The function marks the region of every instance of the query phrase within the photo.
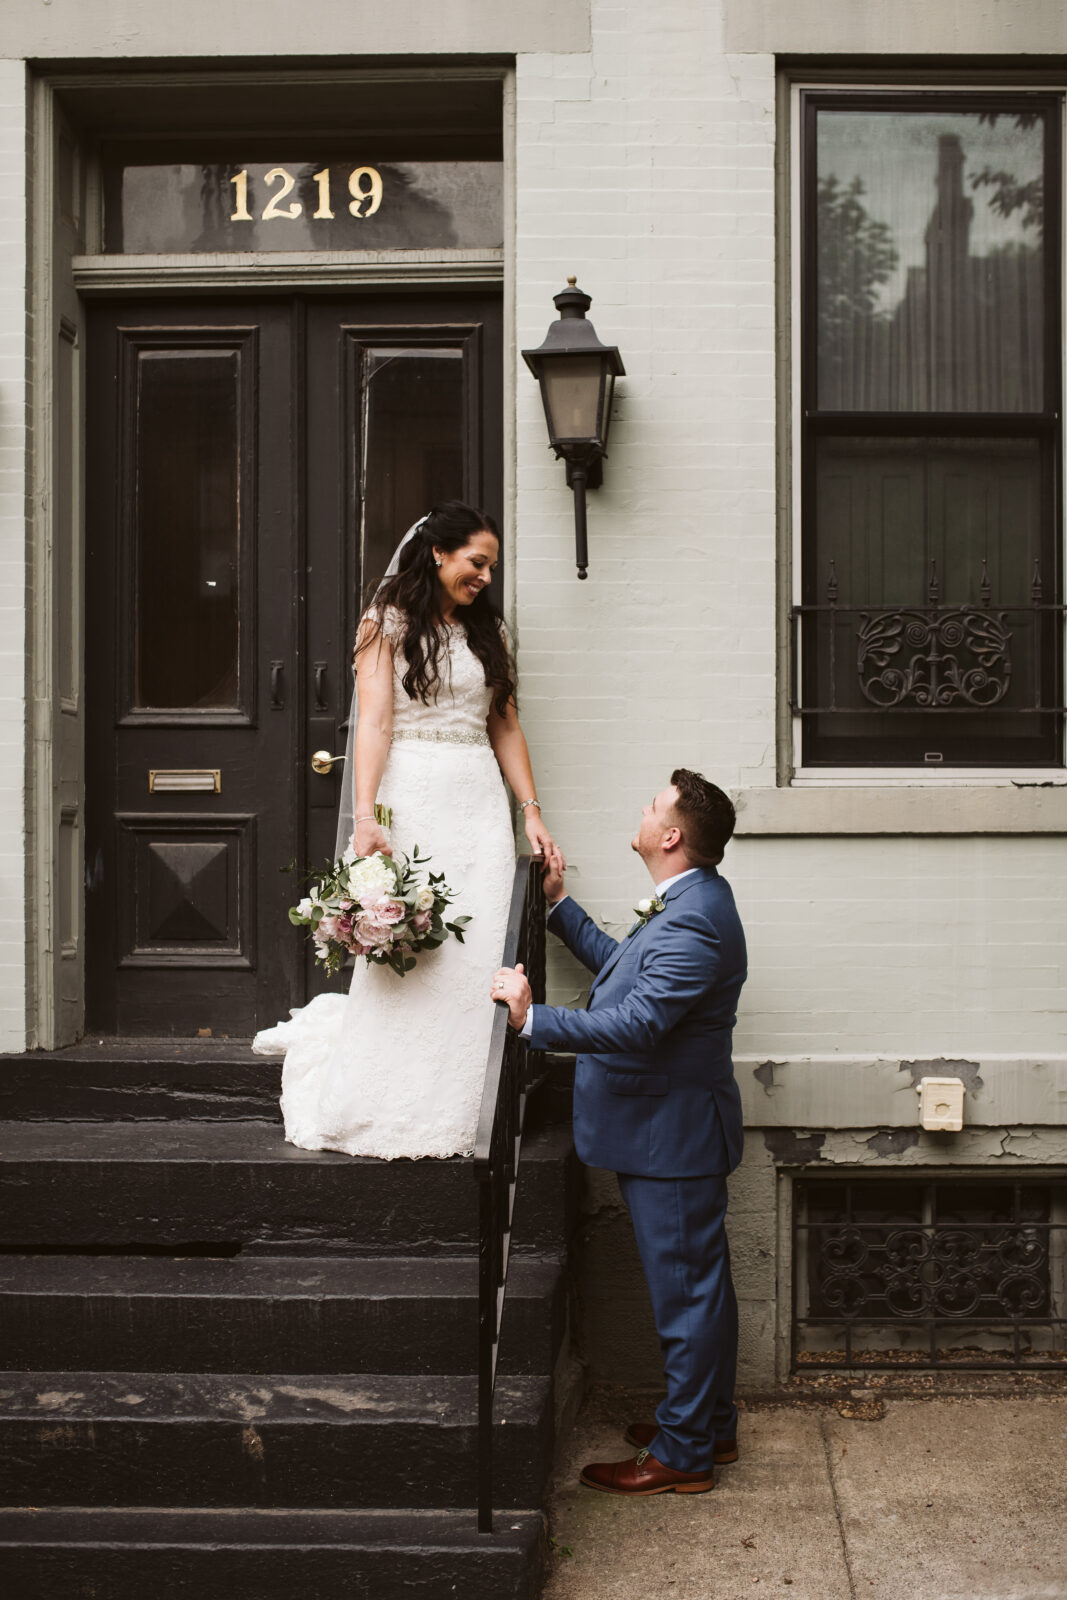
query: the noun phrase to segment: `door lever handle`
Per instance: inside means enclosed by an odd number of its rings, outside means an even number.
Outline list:
[[[283,662],[279,660],[273,660],[271,664],[270,679],[270,698],[272,708],[279,709],[283,707],[282,692],[282,682]]]
[[[318,750],[310,757],[312,769],[319,775],[329,775],[335,762],[344,762],[346,758],[345,754],[333,755],[325,750]]]

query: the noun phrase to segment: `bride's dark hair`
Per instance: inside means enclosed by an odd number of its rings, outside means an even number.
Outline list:
[[[401,552],[396,575],[386,579],[378,589],[364,617],[371,622],[356,647],[357,655],[379,637],[386,608],[394,607],[404,619],[401,646],[407,665],[402,684],[409,697],[428,703],[440,684],[441,631],[440,586],[433,552],[435,547],[448,552],[463,548],[478,531],[487,531],[500,540],[496,522],[487,513],[457,500],[435,504],[425,521]],[[484,588],[470,605],[458,610],[456,620],[463,621],[470,649],[481,662],[497,713],[504,715],[516,689],[501,616]]]

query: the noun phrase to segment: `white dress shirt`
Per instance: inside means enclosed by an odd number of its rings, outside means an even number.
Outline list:
[[[690,868],[680,873],[674,874],[656,885],[654,893],[657,898],[661,898],[665,892],[670,886],[697,871],[699,868]],[[529,1039],[532,1031],[532,1005],[528,1010],[525,1020],[519,1032],[519,1037]],[[564,893],[549,909],[548,917],[568,896]]]

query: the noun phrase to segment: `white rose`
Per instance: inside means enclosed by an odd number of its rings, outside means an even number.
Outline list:
[[[434,892],[428,886],[423,886],[417,891],[416,900],[416,910],[421,911],[430,910],[433,906],[436,898]]]
[[[388,891],[395,892],[396,880],[394,869],[387,859],[379,853],[364,859],[349,869],[347,875],[349,885],[353,896],[357,901],[361,901],[369,893]]]
[[[636,904],[635,909],[636,913],[641,916],[649,916],[652,910],[652,902],[651,898],[646,898],[641,900]]]

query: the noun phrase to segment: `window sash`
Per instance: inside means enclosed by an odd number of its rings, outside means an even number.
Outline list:
[[[1063,622],[1062,599],[1060,359],[1061,97],[1046,92],[836,91],[801,91],[801,284],[800,419],[801,515],[800,604],[793,612],[793,709],[800,717],[802,767],[908,766],[1037,767],[1063,765]],[[1044,128],[1043,335],[1044,371],[1039,410],[827,409],[819,405],[817,178],[817,116],[825,110],[1037,113]],[[841,671],[841,656],[862,654],[859,617],[850,633],[841,616],[854,596],[848,592],[849,573],[833,572],[826,555],[830,546],[817,481],[819,459],[833,442],[881,441],[887,456],[907,438],[935,451],[934,441],[1028,441],[1040,455],[1039,524],[1032,538],[1040,588],[986,596],[992,613],[1009,609],[1005,624],[1013,639],[1015,686],[998,707],[984,712],[960,702],[920,710],[912,700],[881,710],[863,700],[854,679],[843,699],[827,709],[828,630],[838,635],[835,666]],[[921,537],[909,539],[915,570],[899,574],[892,595],[863,594],[864,611],[901,609],[907,602],[930,611],[930,562],[916,563],[914,548],[932,543],[926,504]],[[948,592],[946,578],[959,588],[960,572],[935,574],[936,601],[942,607],[980,598],[983,550],[975,549],[969,594]],[[835,590],[839,612],[831,631],[825,611]],[[1018,690],[1028,674],[1033,695],[1023,706]],[[925,620],[940,625],[944,616],[932,613]]]

